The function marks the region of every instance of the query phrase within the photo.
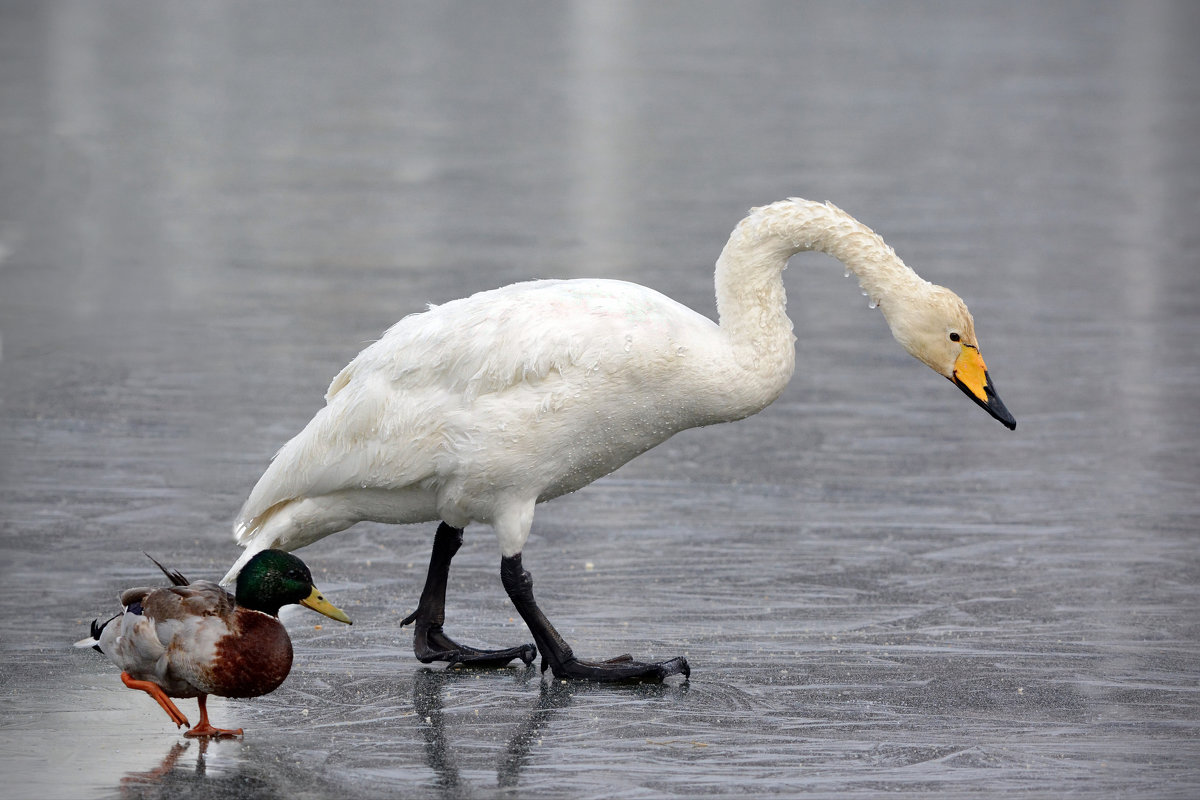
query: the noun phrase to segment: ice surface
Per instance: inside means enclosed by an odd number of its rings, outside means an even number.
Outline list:
[[[321,797],[993,796],[1190,797],[1200,785],[1200,468],[1200,277],[1195,260],[1200,90],[1195,4],[645,4],[492,4],[7,3],[0,12],[0,534],[1,538],[0,797]],[[1011,433],[899,349],[826,256],[802,254],[785,276],[798,340],[797,376],[777,404],[745,422],[684,433],[588,489],[540,508],[525,558],[544,608],[582,656],[689,657],[693,679],[637,689],[554,684],[531,669],[466,672],[421,667],[399,622],[416,605],[434,528],[361,525],[301,551],[326,595],[356,620],[346,629],[299,608],[284,613],[298,654],[291,678],[270,697],[210,703],[214,723],[247,729],[243,741],[185,742],[147,696],[126,690],[102,656],[70,647],[125,587],[161,579],[142,550],[191,577],[218,578],[237,555],[229,524],[272,453],[318,409],[327,382],[360,348],[403,315],[475,290],[533,277],[603,276],[640,281],[712,315],[711,267],[729,231],[749,207],[795,195],[836,202],[882,234],[910,266],[968,300],[995,384],[1021,424]],[[502,591],[492,533],[473,527],[451,573],[447,629],[464,643],[500,646],[529,640]]]

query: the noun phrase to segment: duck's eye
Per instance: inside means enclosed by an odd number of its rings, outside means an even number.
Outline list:
[[[953,342],[959,342],[961,338],[960,334],[957,332],[950,332],[949,335],[949,339]]]

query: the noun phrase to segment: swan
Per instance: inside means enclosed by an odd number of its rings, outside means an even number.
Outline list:
[[[414,652],[420,661],[491,665],[536,658],[558,678],[609,681],[654,681],[691,671],[684,657],[646,664],[625,656],[598,662],[580,660],[538,607],[522,557],[537,504],[582,488],[684,429],[742,419],[763,409],[780,395],[794,372],[794,338],[781,274],[793,254],[819,250],[839,260],[883,314],[894,337],[909,353],[952,382],[1010,430],[1017,424],[996,392],[978,348],[972,317],[957,294],[919,278],[875,232],[832,204],[793,198],[753,209],[734,229],[715,265],[718,323],[647,287],[614,279],[532,280],[482,292],[404,317],[360,353],[332,380],[323,406],[301,432],[283,445],[249,495],[234,524],[235,539],[246,549],[227,574],[226,583],[260,549],[297,549],[364,520],[392,523],[438,522],[426,583],[416,609],[402,624],[415,623]],[[458,644],[443,631],[448,568],[470,522],[488,523],[498,539],[503,586],[534,638],[534,644],[486,651]]]

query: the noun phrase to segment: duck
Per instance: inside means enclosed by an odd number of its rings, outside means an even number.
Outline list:
[[[242,698],[265,695],[277,689],[290,673],[293,657],[292,643],[278,616],[281,606],[298,603],[348,625],[351,619],[316,590],[308,566],[295,555],[275,548],[256,552],[238,576],[235,595],[211,581],[193,581],[151,559],[173,583],[170,587],[132,588],[120,594],[122,611],[105,622],[92,621],[90,636],[75,643],[77,647],[97,649],[122,669],[121,678],[126,687],[148,693],[179,728],[190,723],[170,698],[197,697],[200,722],[185,732],[184,737],[238,737],[244,729],[222,729],[211,725],[207,710],[207,695]]]
[[[405,316],[354,357],[329,384],[324,404],[305,427],[279,449],[245,501],[234,524],[234,539],[246,549],[224,578],[229,583],[259,549],[295,550],[365,520],[394,524],[437,522],[427,577],[416,608],[401,624],[414,624],[413,652],[421,662],[487,666],[542,657],[541,669],[563,680],[656,682],[672,675],[691,676],[686,657],[646,663],[625,655],[603,660],[581,660],[541,610],[522,559],[537,505],[580,489],[683,430],[743,419],[766,408],[781,394],[795,371],[795,335],[787,313],[783,272],[792,256],[805,251],[828,253],[856,277],[872,308],[881,310],[897,343],[1011,430],[1017,425],[992,383],[967,306],[955,292],[920,278],[873,230],[833,204],[792,198],[755,208],[736,225],[715,264],[716,321],[642,284],[610,279],[533,280],[481,292]],[[488,651],[457,643],[444,630],[448,569],[470,522],[491,525],[499,547],[501,583],[535,641]]]

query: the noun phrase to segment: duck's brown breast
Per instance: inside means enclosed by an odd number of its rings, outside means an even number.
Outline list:
[[[276,689],[289,674],[293,658],[292,646],[286,630],[276,617],[263,613],[238,607],[230,623],[230,634],[217,642],[211,675],[213,694],[228,697],[251,697],[266,694]]]

